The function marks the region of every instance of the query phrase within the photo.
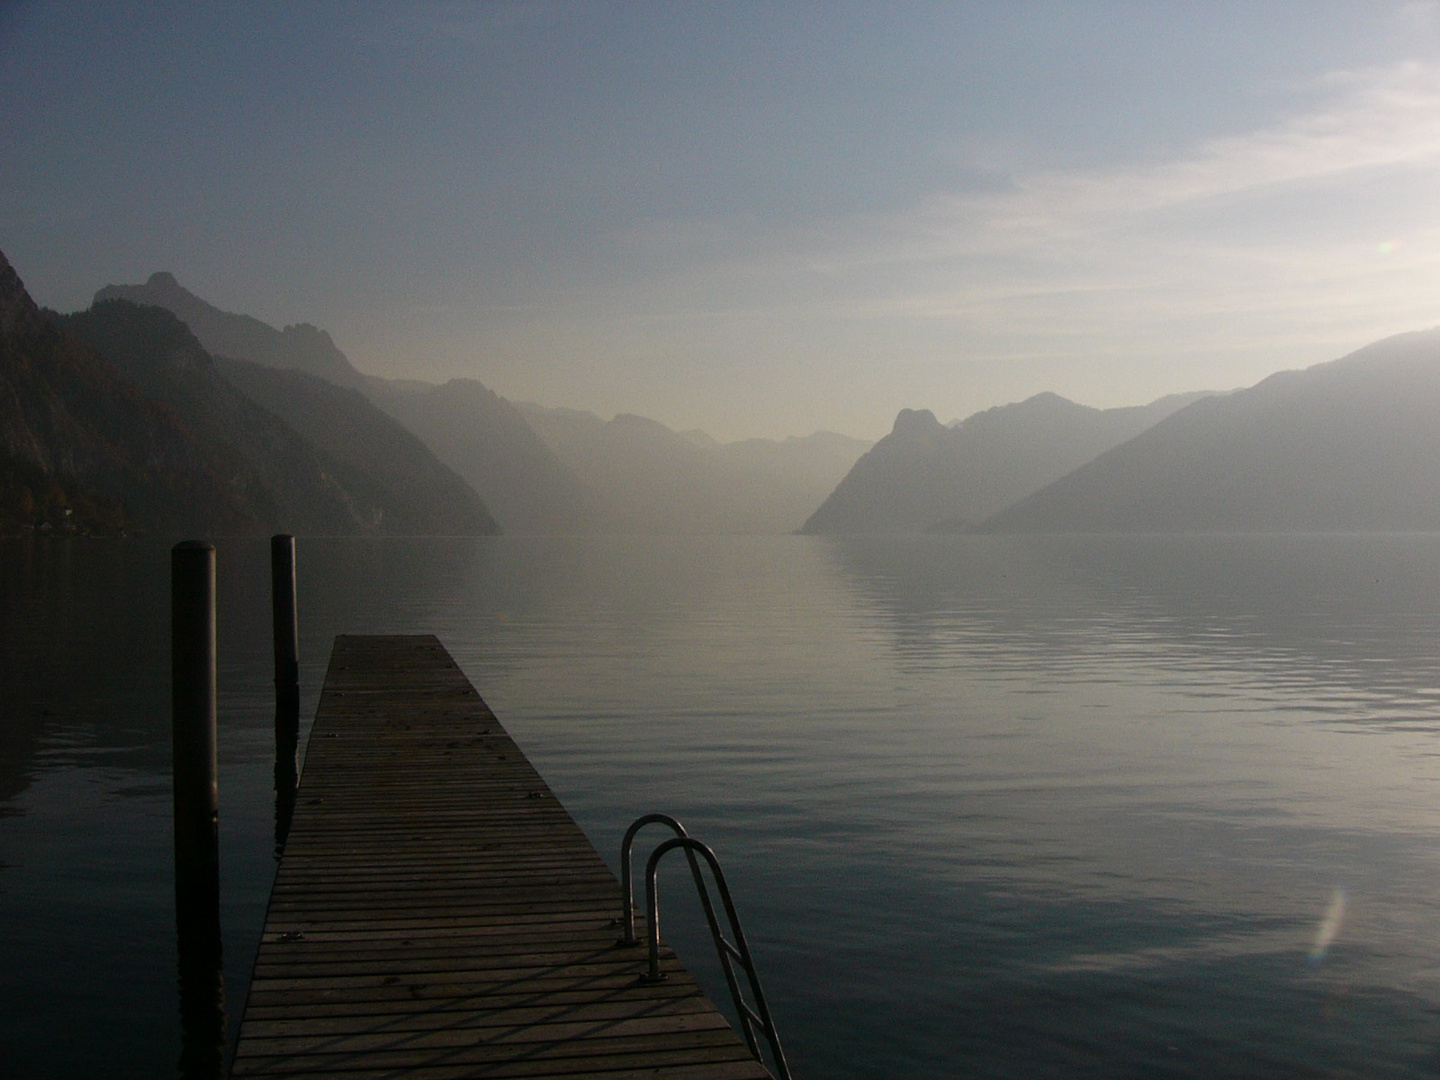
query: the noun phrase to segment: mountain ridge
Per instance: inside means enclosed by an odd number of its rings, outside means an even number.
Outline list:
[[[1297,371],[1278,372],[1247,389],[1194,403],[982,523],[985,532],[1115,532],[1427,530],[1440,528],[1440,328],[1392,336],[1340,358]]]
[[[697,431],[676,432],[657,421],[631,413],[620,413],[608,421],[587,411],[521,402],[516,405],[550,448],[595,494],[597,528],[616,533],[703,534],[785,534],[793,532],[868,444],[830,432],[778,441],[758,439],[722,444]]]
[[[0,252],[0,497],[0,532],[47,530],[113,535],[149,531],[248,531],[262,524],[254,510],[226,480],[228,462],[184,423],[175,410],[146,396],[95,348],[62,328],[33,302],[18,274]]]
[[[223,377],[344,467],[352,482],[370,492],[370,499],[386,509],[385,531],[451,535],[487,535],[501,531],[490,509],[466,481],[431,452],[424,442],[358,390],[344,387],[296,369],[281,369],[231,357],[216,357],[217,366]]]
[[[359,393],[422,441],[432,455],[462,479],[507,533],[579,532],[589,519],[589,493],[540,441],[512,405],[474,380],[455,380],[442,386],[417,380],[392,380],[364,374],[354,367],[326,331],[304,323],[277,329],[252,316],[221,310],[179,284],[173,274],[163,271],[152,274],[144,285],[107,285],[95,294],[96,301],[119,298],[163,308],[182,319],[211,353],[276,369],[298,371]]]
[[[943,426],[929,409],[900,409],[890,433],[862,457],[800,529],[807,534],[881,532],[956,531],[982,520],[1146,428],[1168,412],[1182,407],[1197,395],[1171,395],[1146,405],[1104,410],[1076,404],[1052,392],[1042,392],[1020,402],[979,411],[954,426]]]
[[[176,314],[209,352],[216,355],[244,359],[274,367],[293,368],[352,389],[363,389],[366,377],[356,369],[334,343],[327,332],[305,322],[278,329],[253,316],[224,311],[180,285],[171,271],[157,271],[142,285],[106,285],[95,293],[91,304],[117,299],[164,308]]]
[[[242,362],[211,357],[183,321],[164,308],[111,298],[84,311],[55,317],[58,326],[90,344],[142,393],[173,411],[205,444],[207,456],[225,479],[221,486],[238,494],[256,520],[270,530],[309,533],[494,533],[495,524],[473,493],[426,454],[418,443],[352,392],[299,373],[257,367],[249,394],[226,377],[225,364],[233,374]],[[281,379],[284,383],[267,403],[256,402],[253,390]],[[365,453],[378,445],[384,453]]]
[[[443,384],[367,378],[368,394],[378,407],[424,439],[434,454],[479,493],[509,534],[573,533],[585,530],[594,517],[593,493],[555,456],[514,405],[474,379],[453,379]]]
[[[513,533],[646,532],[793,532],[870,444],[831,432],[779,441],[752,439],[723,445],[699,430],[678,434],[653,419],[625,412],[606,422],[587,412],[510,402],[474,379],[453,379],[443,384],[389,379],[359,373],[325,333],[305,324],[279,331],[250,316],[224,312],[195,295],[162,270],[142,285],[109,285],[95,293],[97,299],[122,298],[168,309],[184,320],[212,353],[278,368],[299,370],[363,392],[373,403],[422,439],[431,452],[478,493],[505,531]],[[307,353],[295,353],[307,342],[320,342]]]

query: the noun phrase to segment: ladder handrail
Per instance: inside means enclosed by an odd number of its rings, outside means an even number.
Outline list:
[[[620,922],[624,932],[621,944],[631,946],[639,944],[633,926],[634,910],[634,894],[632,864],[632,850],[635,837],[644,826],[651,824],[664,824],[673,830],[678,838],[688,835],[682,824],[674,817],[661,813],[650,813],[638,818],[625,832],[621,846],[621,878],[623,897],[623,904]],[[698,876],[699,870],[693,854],[689,854],[692,872]]]
[[[632,947],[639,944],[634,931],[634,891],[632,867],[632,852],[634,839],[641,829],[650,824],[663,824],[672,830],[678,839],[689,838],[686,829],[675,817],[661,813],[651,813],[638,818],[627,830],[621,844],[621,865],[623,913],[620,922],[624,929],[624,936],[618,944]],[[721,933],[710,892],[706,885],[694,850],[686,848],[685,853],[701,906],[716,946],[732,999],[743,1018],[748,1009],[726,952],[734,949]],[[748,1022],[742,1025],[742,1033],[753,1056],[759,1061],[761,1053]],[[658,973],[658,965],[652,961],[652,968],[646,979],[656,982],[664,977]]]
[[[757,1060],[763,1061],[754,1032],[754,1025],[759,1024],[771,1049],[777,1080],[791,1080],[779,1036],[769,1012],[756,970],[727,884],[717,858],[708,846],[685,834],[661,842],[652,852],[646,867],[646,891],[649,945],[648,980],[658,981],[664,978],[659,969],[658,866],[664,855],[677,848],[685,850],[736,1009],[746,1043]],[[695,858],[696,852],[705,858],[718,889],[735,942],[726,939],[716,919],[713,904]],[[733,969],[732,957],[744,967],[755,1005],[753,1009],[741,991]],[[648,815],[662,820],[665,815]],[[631,827],[636,830],[646,819]]]

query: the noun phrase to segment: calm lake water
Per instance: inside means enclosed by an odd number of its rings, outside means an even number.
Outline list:
[[[301,540],[302,707],[312,715],[332,636],[340,632],[436,632],[612,865],[624,826],[643,811],[673,812],[724,861],[797,1077],[1434,1077],[1440,1063],[1440,536],[1217,537]],[[0,542],[0,1075],[152,1077],[171,1073],[180,1048],[169,827],[168,544],[58,540]],[[267,543],[219,541],[222,911],[229,1025],[237,1024],[274,865]],[[668,936],[703,978],[715,968],[675,879],[665,906]]]

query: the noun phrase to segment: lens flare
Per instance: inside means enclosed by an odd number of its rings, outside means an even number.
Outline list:
[[[1317,929],[1315,940],[1309,955],[1310,962],[1317,964],[1323,960],[1328,950],[1340,931],[1346,911],[1346,894],[1343,887],[1336,887],[1326,911]]]

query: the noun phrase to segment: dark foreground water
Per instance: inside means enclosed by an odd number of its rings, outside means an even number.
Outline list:
[[[1440,1065],[1440,536],[1163,538],[676,539],[300,542],[303,709],[311,715],[335,632],[436,632],[611,863],[624,825],[643,811],[671,811],[722,855],[798,1078],[895,1077],[1434,1077]],[[170,1075],[181,1048],[170,854],[167,545],[55,539],[0,545],[0,1077]],[[222,911],[228,1024],[237,1024],[274,864],[267,543],[220,541]],[[693,968],[714,971],[675,877],[666,927]]]

